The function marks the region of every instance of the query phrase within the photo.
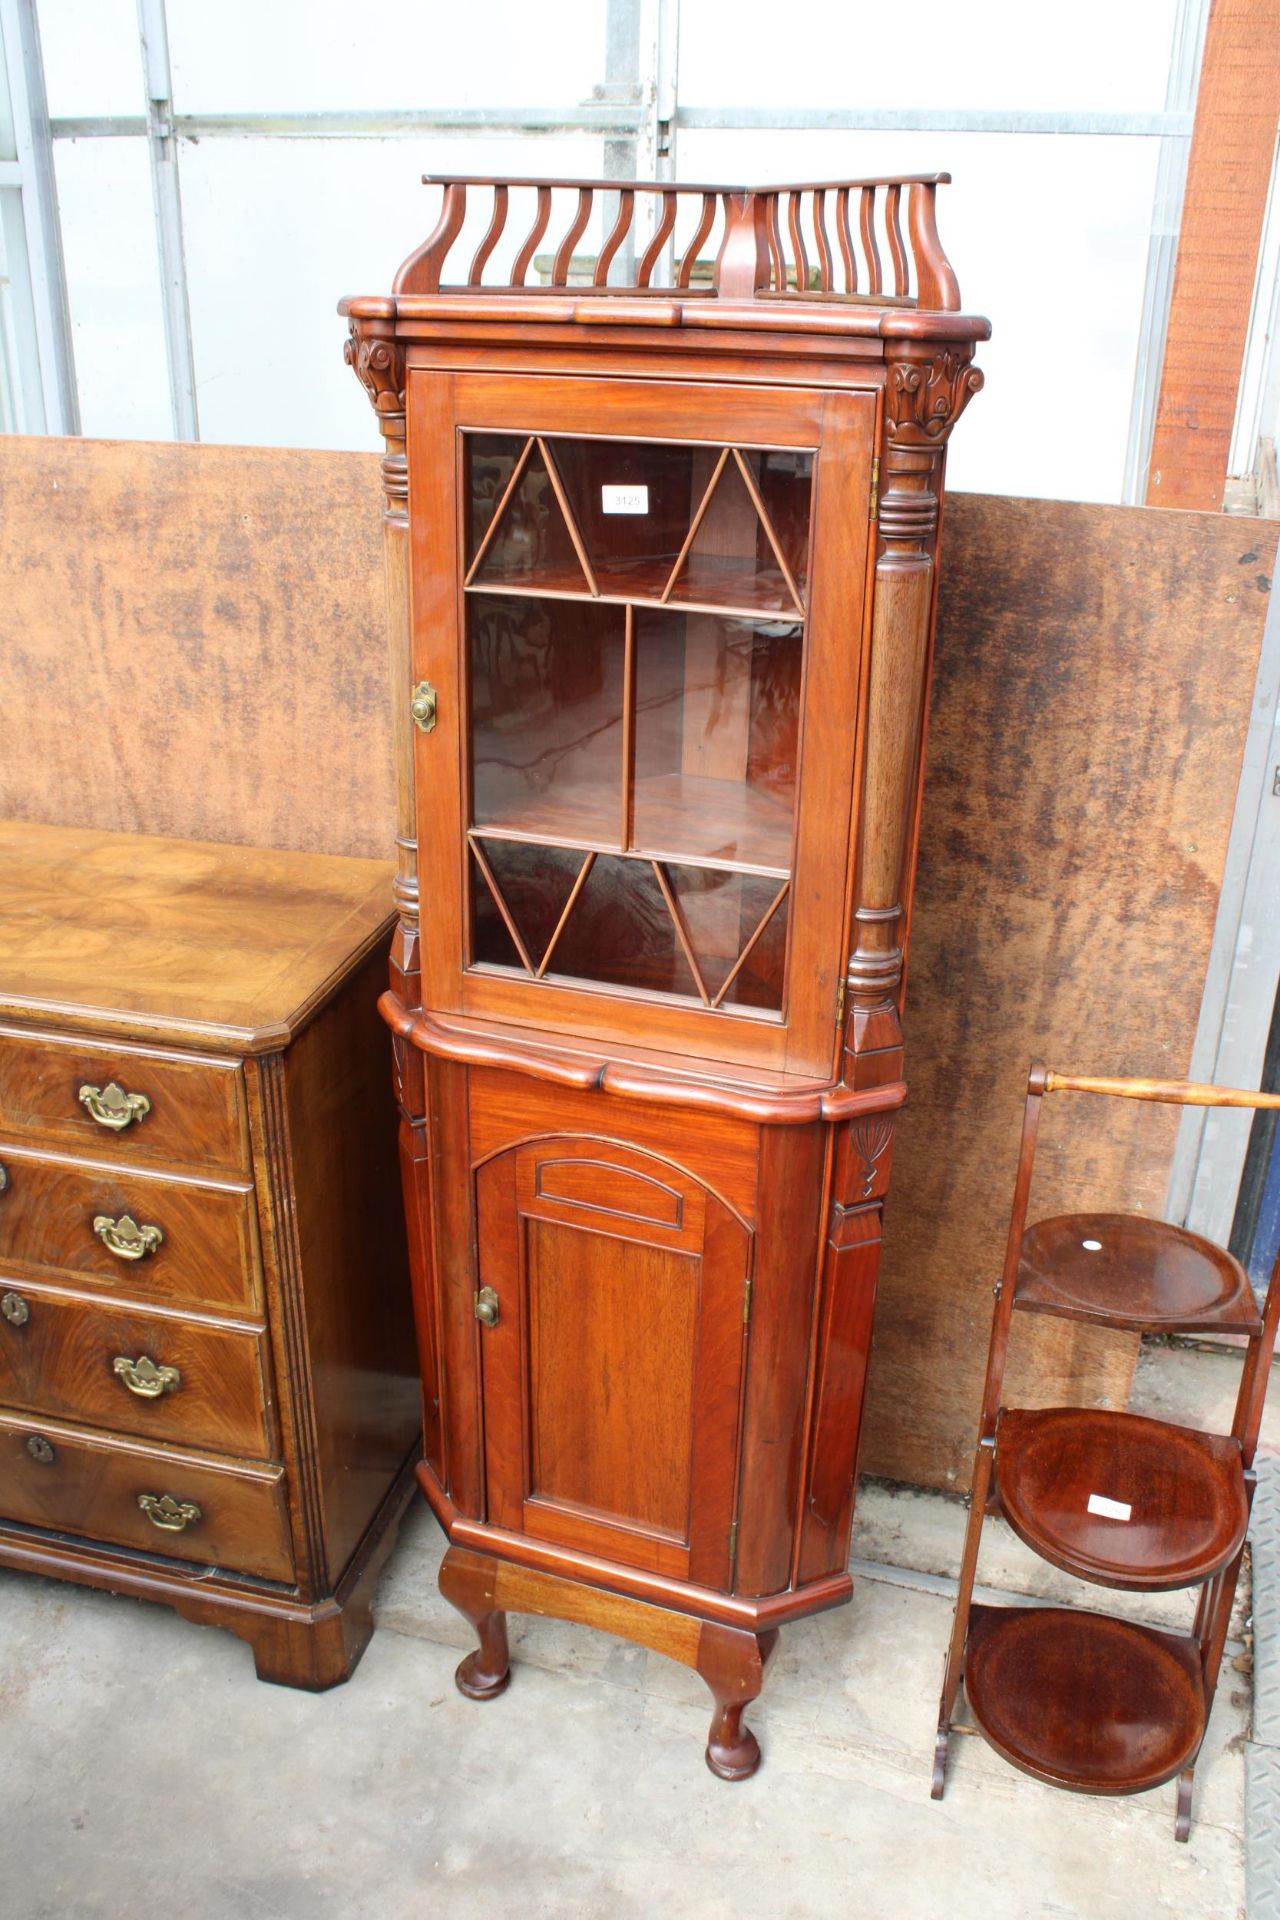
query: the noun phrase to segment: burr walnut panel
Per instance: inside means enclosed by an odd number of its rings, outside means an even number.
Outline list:
[[[0,1130],[76,1155],[233,1173],[248,1171],[250,1161],[240,1069],[234,1061],[159,1052],[0,1025]]]
[[[115,1300],[98,1301],[0,1278],[4,1301],[20,1300],[27,1311],[21,1319],[11,1310],[0,1313],[0,1402],[40,1413],[81,1420],[148,1439],[265,1458],[276,1453],[271,1393],[260,1331],[157,1313]]]
[[[4,1486],[6,1516],[30,1526],[86,1536],[136,1550],[214,1566],[232,1567],[265,1580],[289,1582],[294,1572],[282,1469],[173,1450],[162,1452],[123,1439],[71,1427],[36,1414],[0,1411],[0,1482]]]
[[[9,1176],[0,1197],[0,1264],[17,1273],[27,1270],[68,1276],[115,1291],[124,1289],[154,1299],[200,1307],[253,1310],[262,1303],[251,1186],[197,1183],[116,1165],[86,1165],[17,1148],[0,1139],[0,1161]],[[135,1248],[128,1222],[144,1236],[144,1246]],[[108,1239],[136,1253],[112,1251]],[[147,1236],[147,1228],[158,1230],[158,1241]]]

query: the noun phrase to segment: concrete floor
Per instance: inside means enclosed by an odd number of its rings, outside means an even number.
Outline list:
[[[257,1684],[247,1650],[226,1633],[193,1627],[159,1608],[0,1571],[0,1917],[12,1920],[394,1920],[689,1916],[691,1920],[929,1920],[939,1914],[997,1920],[1235,1920],[1244,1907],[1243,1757],[1251,1701],[1247,1676],[1227,1666],[1205,1746],[1190,1845],[1172,1842],[1173,1788],[1114,1802],[1047,1790],[1005,1766],[978,1738],[954,1740],[946,1800],[928,1800],[933,1721],[965,1515],[954,1501],[870,1484],[860,1497],[853,1606],[787,1629],[753,1720],[767,1757],[752,1782],[719,1784],[702,1763],[709,1704],[697,1676],[649,1652],[560,1623],[513,1620],[514,1684],[498,1701],[474,1705],[456,1693],[451,1674],[468,1632],[434,1590],[442,1542],[425,1508],[415,1508],[379,1594],[380,1629],[349,1685],[317,1698]],[[1178,1418],[1188,1398],[1228,1397],[1236,1363],[1209,1355],[1155,1355],[1141,1369],[1134,1403]],[[980,1578],[1002,1589],[1086,1598],[1082,1589],[1037,1563],[1002,1529],[989,1529]],[[1154,1621],[1190,1618],[1183,1596],[1127,1606]]]

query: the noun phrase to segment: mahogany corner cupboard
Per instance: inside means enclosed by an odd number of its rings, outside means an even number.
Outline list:
[[[782,1624],[849,1599],[847,1564],[883,1205],[904,1078],[900,1006],[918,816],[945,442],[982,376],[971,361],[988,322],[965,314],[934,223],[938,175],[771,189],[445,178],[438,226],[400,269],[390,296],[347,299],[349,358],[384,432],[385,541],[400,817],[391,987],[381,1004],[391,1030],[426,1425],[420,1482],[449,1538],[440,1587],[478,1634],[457,1681],[475,1699],[506,1686],[508,1610],[591,1623],[696,1667],[715,1703],[706,1759],[721,1778],[748,1776],[760,1752],[743,1720]]]

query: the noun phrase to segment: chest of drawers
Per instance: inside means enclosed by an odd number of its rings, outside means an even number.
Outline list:
[[[251,1644],[260,1677],[318,1689],[347,1678],[369,1637],[373,1587],[402,1512],[419,1446],[420,1410],[394,1127],[388,1112],[389,1043],[376,1011],[390,937],[390,867],[380,863],[12,824],[0,826],[0,1563],[169,1603],[192,1620],[228,1627]]]

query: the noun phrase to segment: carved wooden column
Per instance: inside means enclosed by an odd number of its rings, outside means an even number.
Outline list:
[[[389,956],[390,985],[405,1008],[421,1008],[419,885],[417,857],[414,728],[411,707],[413,679],[404,354],[394,335],[393,306],[384,317],[352,317],[344,355],[371,400],[386,447],[381,471],[384,494],[384,570],[392,709],[393,749],[397,802],[397,868],[392,891],[400,918]],[[425,1292],[434,1282],[429,1166],[430,1145],[426,1115],[427,1094],[424,1056],[397,1036],[393,1040],[395,1094],[401,1115],[399,1146],[410,1264],[415,1287]],[[439,1368],[433,1323],[419,1314],[417,1330],[423,1390],[424,1454],[442,1470]]]
[[[866,734],[851,949],[847,970],[843,1080],[859,1090],[890,1085],[903,1079],[901,1003],[904,923],[917,799],[933,613],[939,500],[945,440],[966,402],[983,384],[983,374],[971,365],[972,344],[951,348],[927,341],[893,343],[888,350]],[[842,1126],[837,1137],[823,1277],[829,1380],[825,1383],[851,1435],[859,1432],[880,1255],[883,1205],[889,1182],[896,1115],[891,1111],[861,1117]],[[815,1478],[806,1518],[800,1573],[809,1578],[844,1565],[857,1461],[851,1461],[825,1500]]]
[[[363,318],[351,320],[344,355],[371,400],[385,444],[382,474],[384,493],[384,569],[393,710],[393,746],[397,799],[397,872],[392,891],[401,917],[391,955],[392,983],[404,1006],[420,1008],[419,915],[413,734],[410,706],[412,679],[412,643],[409,592],[409,538],[404,356],[394,336],[394,321]]]
[[[844,1079],[858,1089],[902,1078],[900,1009],[907,860],[915,816],[934,590],[939,494],[945,440],[967,401],[983,385],[983,373],[971,365],[972,345],[946,349],[928,341],[895,343],[888,350],[864,777],[861,801],[852,951],[847,972]]]

